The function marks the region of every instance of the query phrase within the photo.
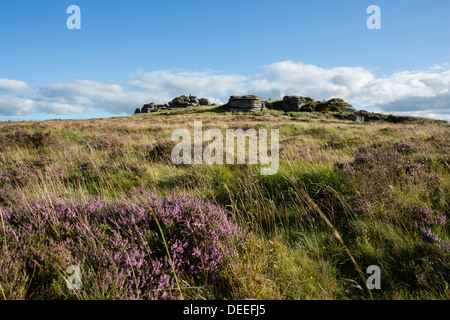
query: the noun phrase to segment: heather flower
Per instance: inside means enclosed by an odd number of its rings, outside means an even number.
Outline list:
[[[101,135],[99,136],[95,136],[90,139],[89,144],[91,147],[97,150],[112,150],[110,149],[116,150],[128,144],[122,139],[116,136],[110,135]]]
[[[0,187],[4,186],[9,184],[22,187],[26,186],[36,175],[30,164],[21,164],[21,165],[5,172],[0,172]]]
[[[424,243],[429,243],[438,245],[441,241],[437,233],[434,232],[434,229],[439,226],[445,226],[446,222],[446,216],[439,212],[439,211],[422,208],[410,205],[404,208],[406,213],[412,220],[414,226],[419,232],[421,238]]]
[[[389,186],[393,186],[401,184],[402,189],[411,185],[418,179],[412,179],[419,175],[423,175],[424,166],[420,163],[413,163],[406,159],[400,152],[391,150],[381,150],[374,148],[368,149],[360,149],[354,160],[343,164],[337,164],[337,168],[348,181],[349,186],[353,188],[357,188],[359,192],[363,192],[366,197],[380,197],[385,194],[389,190]]]
[[[287,160],[298,161],[296,160],[301,160],[307,158],[311,158],[312,155],[318,152],[319,148],[315,146],[309,146],[302,148],[295,148],[288,146],[284,146],[279,149],[279,152],[281,156],[281,157]]]
[[[20,253],[18,253],[18,248],[14,249],[5,245],[3,248],[0,248],[0,283],[2,291],[0,296],[5,297],[9,300],[23,300],[25,297],[27,285],[30,278],[26,271],[26,267]]]
[[[404,167],[406,173],[411,175],[412,176],[417,176],[420,171],[423,167],[423,164],[419,163],[412,163],[410,164],[405,164]]]
[[[175,278],[197,281],[216,278],[224,261],[235,254],[235,242],[240,238],[240,230],[229,220],[225,211],[192,195],[174,193],[161,198],[154,192],[141,191],[134,201],[107,203],[96,197],[84,202],[58,200],[35,202],[21,209],[2,210],[2,216],[5,224],[0,226],[0,249],[7,243],[14,244],[14,255],[10,256],[11,263],[4,267],[5,259],[0,260],[0,265],[26,283],[31,276],[33,270],[24,266],[39,264],[34,278],[39,280],[39,288],[51,294],[50,298],[72,297],[73,293],[64,290],[61,273],[70,265],[79,265],[85,278],[83,290],[79,294],[85,298],[130,299],[179,299],[179,293]],[[2,286],[14,288],[13,280],[0,270],[0,278]],[[155,219],[160,223],[170,256],[167,255],[166,247]]]
[[[333,207],[337,209],[347,208],[357,215],[361,215],[367,213],[369,209],[369,205],[370,205],[369,201],[365,199],[354,197],[350,197],[338,203]]]
[[[399,143],[395,145],[395,147],[397,150],[399,152],[403,154],[408,153],[416,148],[417,146],[415,143],[411,142],[407,142],[403,143]]]

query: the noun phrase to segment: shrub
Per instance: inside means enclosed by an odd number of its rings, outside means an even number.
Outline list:
[[[414,278],[418,287],[445,287],[445,283],[450,283],[450,245],[448,241],[440,239],[438,232],[439,227],[445,227],[446,223],[446,216],[437,211],[413,206],[408,206],[403,209],[407,218],[411,221],[413,226],[419,234],[422,242],[414,244],[414,252],[410,266]]]
[[[360,149],[357,155],[353,161],[343,164],[337,164],[338,170],[345,176],[349,186],[360,190],[367,196],[379,197],[385,194],[389,187],[400,183],[403,187],[411,186],[418,174],[423,172],[424,164],[408,161],[400,152],[391,150],[379,150],[375,148],[370,149]]]
[[[85,202],[55,200],[51,203],[40,201],[20,209],[11,209],[2,211],[4,226],[0,225],[1,248],[6,248],[10,254],[5,268],[20,275],[23,283],[33,275],[26,297],[49,298],[65,298],[73,296],[66,288],[60,272],[71,265],[79,265],[82,270],[83,290],[74,293],[84,298],[129,299],[175,299],[179,297],[175,277],[196,282],[217,277],[221,264],[235,253],[234,242],[239,236],[239,231],[228,218],[224,210],[188,194],[173,194],[160,198],[156,193],[139,191],[143,201],[138,200],[108,204],[97,197]],[[10,297],[23,296],[22,291],[16,291],[10,277],[0,272],[1,287],[13,288],[6,293]],[[156,220],[160,223],[170,255],[170,260]]]
[[[288,146],[284,146],[279,149],[279,151],[282,159],[297,161],[298,160],[311,159],[312,155],[318,152],[318,147],[314,146],[309,146],[302,148],[296,148]]]
[[[157,143],[150,145],[147,146],[148,151],[146,157],[148,160],[153,162],[158,161],[162,161],[166,162],[171,161],[171,156],[172,150],[175,145],[172,141],[166,140],[162,140],[164,141],[158,141]]]
[[[116,136],[110,135],[112,136],[106,135],[102,135],[98,136],[95,136],[90,139],[89,144],[93,149],[100,150],[115,150],[119,149],[119,148],[127,145],[127,143],[122,139]]]
[[[40,131],[35,132],[31,134],[23,128],[17,127],[13,127],[9,130],[13,131],[10,133],[5,135],[1,134],[0,137],[0,150],[10,147],[36,148],[40,148],[49,146],[58,145],[59,141],[48,132],[45,133]]]

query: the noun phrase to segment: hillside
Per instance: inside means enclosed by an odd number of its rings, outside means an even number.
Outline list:
[[[450,124],[441,121],[413,118],[397,123],[387,120],[360,122],[337,119],[344,113],[338,111],[314,112],[285,111],[272,108],[252,113],[233,113],[220,106],[205,106],[165,109],[133,116],[86,120],[55,120],[38,122],[0,123],[0,245],[2,257],[0,261],[0,297],[11,299],[179,299],[450,299],[450,229],[447,220],[450,215]],[[273,175],[260,175],[260,164],[176,165],[171,161],[171,152],[176,143],[170,141],[173,130],[183,128],[193,132],[194,121],[202,121],[203,129],[214,128],[224,131],[229,128],[279,130],[279,171]],[[63,278],[69,265],[81,265],[82,290],[68,290]],[[370,276],[365,271],[371,264],[381,268],[381,290],[368,290],[364,281]]]

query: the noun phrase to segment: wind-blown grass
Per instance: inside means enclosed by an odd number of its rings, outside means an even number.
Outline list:
[[[171,116],[144,114],[131,117],[94,120],[0,123],[0,298],[7,299],[254,299],[371,299],[361,275],[371,264],[381,267],[382,290],[371,290],[374,299],[449,299],[450,259],[449,255],[450,137],[448,124],[428,122],[404,124],[376,123],[356,123],[320,117],[315,119],[299,113],[290,118],[266,117],[262,114],[235,115],[228,112],[215,113],[206,108],[196,113],[173,110]],[[204,128],[280,128],[280,169],[274,176],[260,176],[259,165],[173,165],[170,160],[171,134],[177,127],[192,130],[193,121],[203,121]],[[69,265],[81,265],[83,289],[79,291],[69,291],[64,280]],[[152,209],[161,225],[160,231],[148,206]],[[335,237],[334,228],[345,246]]]

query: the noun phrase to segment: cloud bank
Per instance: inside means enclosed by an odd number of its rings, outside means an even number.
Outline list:
[[[225,103],[230,95],[255,94],[265,99],[279,99],[285,95],[296,95],[309,96],[317,100],[339,97],[361,109],[389,113],[406,114],[450,120],[450,71],[447,65],[440,66],[434,65],[429,70],[403,71],[377,78],[370,70],[360,67],[343,67],[327,68],[290,61],[281,61],[264,66],[261,73],[247,75],[239,74],[222,74],[210,71],[204,72],[196,72],[159,70],[146,73],[140,72],[133,74],[126,83],[105,83],[86,80],[78,80],[67,83],[45,84],[32,91],[27,84],[21,81],[0,78],[0,116],[22,116],[38,112],[53,115],[64,115],[69,113],[102,112],[113,114],[130,114],[134,109],[148,102],[165,103],[182,94],[190,94],[209,98],[215,103]]]

